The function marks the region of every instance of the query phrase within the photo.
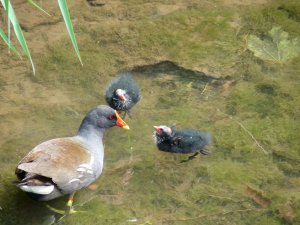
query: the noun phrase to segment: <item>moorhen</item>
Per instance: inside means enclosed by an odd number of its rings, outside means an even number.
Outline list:
[[[130,74],[126,73],[124,73],[110,83],[106,91],[105,96],[106,101],[110,106],[111,107],[115,109],[119,112],[124,112],[124,118],[128,113],[130,117],[129,111],[141,98],[141,96],[139,88],[136,83],[133,79]]]
[[[187,161],[192,159],[196,157],[200,153],[207,156],[208,152],[204,148],[211,143],[211,138],[210,134],[191,129],[187,129],[177,130],[175,126],[159,125],[161,126],[154,126],[155,129],[154,134],[154,138],[158,148],[162,151],[173,153],[183,153],[181,154],[195,153],[186,160]]]
[[[15,172],[18,178],[16,185],[36,200],[47,201],[64,195],[71,194],[67,204],[69,207],[69,213],[75,212],[72,207],[73,197],[75,192],[80,189],[86,187],[96,180],[101,174],[103,167],[104,150],[102,138],[106,129],[114,126],[118,126],[125,129],[129,129],[129,127],[121,118],[115,110],[108,106],[104,105],[100,105],[88,112],[82,122],[76,135],[72,137],[68,137],[58,138],[46,141],[38,145],[29,152],[18,164]]]

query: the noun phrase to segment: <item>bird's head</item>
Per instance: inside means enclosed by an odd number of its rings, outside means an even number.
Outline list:
[[[119,101],[124,102],[125,102],[127,98],[126,97],[126,91],[122,89],[117,89],[115,92],[117,97]]]

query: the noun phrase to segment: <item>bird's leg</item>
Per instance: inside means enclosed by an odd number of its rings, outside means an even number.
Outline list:
[[[194,159],[199,153],[198,151],[196,152],[192,155],[187,158],[186,160],[182,160],[181,163],[186,162],[187,162]]]
[[[131,120],[132,118],[132,116],[129,110],[127,110],[126,112],[125,110],[125,115],[128,115]]]
[[[125,118],[127,114],[126,110],[125,112],[124,110],[122,117],[122,119],[126,119]]]
[[[75,192],[74,192],[71,194],[70,195],[67,202],[67,206],[69,207],[69,211],[68,214],[72,214],[76,212],[73,207],[74,198]]]
[[[188,157],[188,160],[191,160],[195,158],[199,153],[198,151],[196,152],[191,156]]]
[[[119,115],[120,115],[122,119],[125,119],[126,115],[126,111],[117,111]]]
[[[131,120],[132,118],[131,114],[129,110],[127,110],[123,112],[122,119],[126,119],[125,118],[127,114]]]
[[[50,206],[51,205],[47,205],[46,204],[47,208],[56,213],[64,216],[65,215],[76,213],[78,211],[75,211],[73,205],[75,192],[73,192],[69,197],[67,203],[67,208],[68,206],[69,210],[60,210]]]
[[[199,151],[201,152],[199,153],[202,153],[204,155],[209,155],[210,154],[208,150],[204,149],[203,149]]]

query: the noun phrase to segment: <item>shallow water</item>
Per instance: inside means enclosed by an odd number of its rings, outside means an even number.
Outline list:
[[[296,1],[253,1],[212,1],[200,3],[196,1],[158,1],[154,3],[130,1],[125,5],[117,0],[100,7],[91,7],[81,3],[72,5],[76,31],[84,64],[82,69],[72,52],[68,38],[64,36],[58,41],[49,42],[43,51],[38,49],[33,53],[38,73],[33,77],[27,63],[2,58],[0,84],[0,147],[0,224],[6,225],[27,224],[51,224],[55,219],[60,224],[136,224],[141,225],[178,224],[300,224],[300,151],[299,146],[300,120],[299,57],[282,64],[260,60],[247,50],[247,38],[249,34],[261,35],[269,31],[273,26],[280,25],[292,38],[300,37],[299,23],[300,4]],[[11,183],[15,180],[14,169],[19,160],[37,144],[51,138],[74,135],[85,113],[94,106],[105,103],[103,95],[106,87],[119,71],[130,71],[141,88],[142,99],[132,111],[132,118],[125,118],[131,129],[130,133],[118,128],[112,128],[105,134],[105,164],[103,173],[93,186],[80,191],[75,196],[76,210],[82,211],[62,218],[47,208],[47,204],[60,209],[65,206],[66,198],[61,198],[47,203],[34,201]],[[175,124],[180,128],[193,128],[211,133],[213,140],[209,156],[200,156],[186,163],[180,163],[188,155],[176,155],[158,151],[153,140],[153,125]],[[41,26],[32,25],[31,33]],[[50,23],[49,30],[56,30]],[[1,44],[1,51],[7,50]]]

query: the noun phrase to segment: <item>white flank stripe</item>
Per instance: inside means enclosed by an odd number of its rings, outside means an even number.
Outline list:
[[[76,170],[79,172],[85,172],[86,170],[86,168],[83,168],[81,167]]]
[[[80,180],[76,178],[75,178],[71,180],[67,183],[80,182]]]
[[[91,165],[87,164],[82,164],[78,166],[80,167],[78,168],[84,168],[92,170],[90,169],[92,169]]]

